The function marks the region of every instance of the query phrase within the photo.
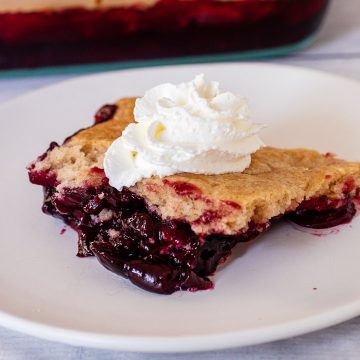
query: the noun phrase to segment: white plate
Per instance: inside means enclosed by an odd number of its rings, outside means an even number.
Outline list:
[[[84,77],[39,90],[2,105],[0,113],[3,129],[0,134],[1,183],[0,272],[0,324],[10,328],[48,339],[79,345],[125,350],[166,352],[208,350],[259,343],[301,334],[335,324],[360,314],[360,217],[355,218],[352,223],[321,237],[297,230],[287,223],[276,226],[249,248],[244,256],[234,254],[231,261],[215,275],[215,290],[195,293],[184,292],[166,296],[148,293],[133,286],[125,280],[107,271],[92,258],[76,258],[76,234],[69,229],[61,236],[62,223],[42,214],[40,210],[42,199],[41,188],[28,183],[25,165],[43,151],[51,140],[60,141],[76,130],[91,123],[93,114],[99,106],[123,96],[143,94],[146,89],[165,81],[178,82],[189,80],[197,73],[204,72],[208,78],[220,80],[223,88],[244,94],[249,98],[255,121],[269,124],[262,136],[267,144],[282,147],[305,147],[334,152],[347,159],[360,159],[360,84],[334,76],[298,68],[260,64],[222,64],[156,68],[108,73]]]

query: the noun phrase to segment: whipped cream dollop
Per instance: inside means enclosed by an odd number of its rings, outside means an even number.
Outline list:
[[[242,172],[251,164],[251,154],[264,145],[256,133],[265,126],[252,123],[246,99],[236,94],[229,92],[220,92],[219,82],[213,81],[207,82],[202,73],[191,81],[177,85],[166,83],[155,87],[147,91],[143,97],[136,100],[134,111],[135,122],[128,125],[123,132],[121,136],[112,143],[105,155],[104,164],[105,173],[109,180],[110,185],[120,190],[125,186],[130,187],[143,178],[148,178],[152,176],[166,176],[182,172],[186,172],[202,174],[217,174],[237,172]]]

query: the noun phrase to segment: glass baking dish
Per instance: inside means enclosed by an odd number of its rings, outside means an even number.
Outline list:
[[[157,0],[65,0],[61,1],[47,0],[0,0],[0,69],[31,68],[74,64],[119,62],[129,64],[133,62],[166,59],[187,59],[197,58],[209,59],[209,56],[219,60],[228,58],[235,59],[283,54],[301,47],[308,43],[322,22],[329,0]]]

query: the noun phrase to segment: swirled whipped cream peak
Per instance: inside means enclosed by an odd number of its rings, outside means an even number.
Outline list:
[[[157,86],[147,91],[143,97],[136,100],[134,111],[135,122],[128,125],[124,130],[121,136],[112,143],[105,155],[104,164],[105,173],[111,185],[119,190],[126,186],[131,186],[141,179],[156,176],[161,177],[183,172],[202,174],[218,174],[244,171],[251,164],[251,154],[264,145],[256,133],[265,126],[251,122],[247,101],[242,96],[229,92],[222,92],[217,81],[206,81],[204,75],[200,74],[191,81],[177,85],[168,83]]]

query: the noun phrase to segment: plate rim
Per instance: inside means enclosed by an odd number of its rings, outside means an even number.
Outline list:
[[[48,84],[15,96],[9,99],[0,102],[0,111],[2,107],[10,106],[12,103],[25,98],[33,96],[40,92],[65,86],[85,80],[90,79],[94,79],[113,74],[133,73],[145,71],[160,70],[165,69],[163,70],[194,68],[200,68],[204,66],[209,67],[245,67],[249,66],[258,67],[271,67],[281,69],[293,70],[311,74],[324,76],[339,81],[344,81],[356,86],[360,86],[360,81],[346,76],[331,73],[327,71],[310,68],[303,66],[255,61],[243,61],[239,62],[233,61],[227,62],[202,63],[173,65],[163,65],[148,67],[143,67],[124,69],[104,71],[87,74],[76,75],[70,78],[64,79],[52,84]]]
[[[360,314],[360,299],[331,311],[326,311],[318,315],[276,325],[266,326],[260,329],[241,331],[234,331],[209,334],[185,336],[140,336],[114,335],[99,333],[74,330],[56,326],[47,325],[28,320],[0,311],[0,324],[9,329],[47,340],[75,346],[82,346],[99,349],[117,350],[142,353],[183,353],[221,350],[267,343],[286,339],[310,333],[330,327],[351,319]]]

